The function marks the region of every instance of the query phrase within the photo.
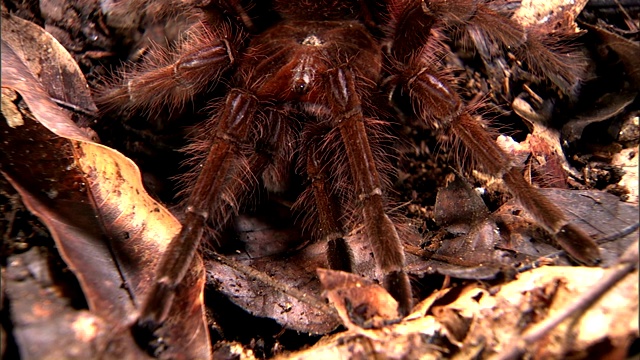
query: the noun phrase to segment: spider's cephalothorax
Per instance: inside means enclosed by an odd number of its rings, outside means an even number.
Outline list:
[[[174,238],[157,271],[157,281],[141,311],[140,323],[160,324],[171,301],[171,293],[189,266],[207,222],[222,226],[251,192],[252,178],[261,178],[271,187],[276,189],[295,158],[310,184],[302,197],[313,202],[310,208],[317,238],[327,241],[329,267],[352,270],[344,235],[356,221],[362,223],[387,290],[398,300],[402,314],[410,312],[413,296],[404,267],[403,245],[396,224],[389,218],[386,203],[387,182],[382,169],[389,166],[376,139],[381,113],[393,108],[393,104],[378,104],[379,100],[403,97],[412,104],[413,115],[430,127],[447,133],[465,148],[477,166],[503,180],[525,207],[571,256],[584,263],[595,263],[599,255],[597,246],[584,232],[568,222],[560,210],[525,181],[509,157],[498,147],[483,122],[475,117],[454,90],[437,61],[444,50],[436,35],[453,28],[465,30],[484,56],[490,56],[493,48],[508,47],[528,60],[531,70],[549,78],[562,92],[573,92],[579,72],[579,59],[570,51],[549,51],[554,37],[538,30],[526,31],[483,1],[410,0],[364,1],[294,1],[274,0],[267,7],[278,19],[261,28],[239,1],[216,0],[196,8],[202,17],[191,36],[180,46],[173,60],[127,73],[122,84],[104,93],[103,98],[110,106],[126,109],[149,109],[167,103],[175,109],[199,93],[216,86],[226,91],[192,148],[198,165],[186,191],[186,211],[181,232]],[[536,50],[536,58],[526,56],[528,50]]]

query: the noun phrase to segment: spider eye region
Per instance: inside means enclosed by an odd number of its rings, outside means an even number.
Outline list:
[[[299,94],[303,94],[307,92],[310,88],[314,79],[315,75],[316,69],[313,65],[312,61],[313,59],[309,56],[302,56],[297,65],[292,70],[292,90]]]
[[[315,77],[316,69],[317,66],[314,65],[314,58],[316,56],[314,47],[321,47],[325,42],[318,36],[312,33],[305,37],[300,44],[306,47],[310,47],[310,51],[301,55],[296,66],[292,70],[292,90],[300,95],[307,93],[313,85],[312,83]]]
[[[332,69],[340,67],[348,67],[361,78],[367,78],[375,82],[380,73],[381,51],[365,27],[355,21],[314,21],[310,22],[295,21],[283,23],[263,33],[253,40],[247,55],[247,71],[255,80],[255,93],[259,98],[280,101],[294,101],[302,103],[316,103],[324,101],[323,92],[326,87],[327,74]]]

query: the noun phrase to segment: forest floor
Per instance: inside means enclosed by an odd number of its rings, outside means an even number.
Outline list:
[[[212,230],[218,238],[233,239],[214,251],[206,250],[192,262],[161,327],[147,333],[134,326],[143,296],[153,283],[155,265],[179,227],[182,216],[179,193],[189,135],[210,112],[209,97],[223,97],[227,88],[207,90],[188,107],[128,114],[96,104],[96,94],[117,83],[113,74],[141,63],[148,54],[174,45],[194,19],[162,10],[171,0],[141,5],[140,12],[121,11],[113,2],[92,0],[2,1],[2,118],[0,122],[0,218],[2,282],[0,296],[0,346],[3,359],[174,358],[461,358],[637,358],[640,353],[638,322],[638,171],[640,63],[640,6],[633,1],[545,2],[580,31],[572,45],[587,61],[580,87],[569,95],[530,74],[515,55],[507,52],[489,62],[455,36],[445,42],[450,51],[441,63],[451,70],[452,81],[465,101],[484,104],[479,110],[501,134],[498,140],[514,161],[521,161],[524,176],[595,240],[601,250],[598,266],[582,266],[567,255],[494,176],[465,166],[466,160],[448,139],[411,117],[401,104],[390,132],[397,139],[388,192],[392,217],[402,232],[415,305],[409,316],[399,318],[396,301],[382,288],[370,247],[358,222],[347,236],[359,275],[326,271],[326,244],[307,240],[313,236],[300,220],[305,215],[292,205],[304,190],[305,179],[292,165],[284,193],[254,190],[239,214],[224,219],[225,228]],[[492,77],[507,67],[512,78]],[[262,4],[248,12],[253,17]],[[268,12],[259,20],[269,23]]]

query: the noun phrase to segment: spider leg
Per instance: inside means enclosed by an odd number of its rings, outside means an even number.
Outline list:
[[[143,63],[122,74],[122,81],[114,86],[101,90],[96,101],[103,104],[109,109],[123,109],[129,111],[152,110],[166,106],[172,109],[179,108],[199,93],[214,85],[225,71],[231,67],[235,61],[239,37],[232,38],[229,34],[229,30],[224,28],[218,33],[213,33],[205,29],[204,24],[200,23],[188,36],[188,41],[183,42],[176,53],[181,55],[167,54],[160,50],[156,50],[146,57]]]
[[[486,126],[472,117],[457,94],[447,83],[446,79],[429,65],[429,61],[437,61],[437,54],[443,51],[435,35],[449,27],[462,28],[466,30],[485,61],[489,60],[504,48],[515,49],[518,55],[535,53],[527,57],[530,67],[547,77],[566,93],[571,93],[578,82],[582,69],[581,57],[570,48],[554,46],[563,40],[562,33],[555,34],[556,40],[544,37],[538,28],[525,29],[507,16],[490,7],[482,1],[466,0],[455,2],[440,0],[425,2],[416,0],[389,2],[391,19],[387,36],[391,42],[390,55],[399,64],[407,62],[408,66],[399,65],[404,89],[409,95],[417,114],[433,128],[447,131],[467,149],[475,162],[491,173],[501,177],[512,192],[549,233],[553,234],[561,246],[578,261],[593,265],[599,260],[599,249],[588,235],[567,220],[562,211],[522,178],[512,164],[511,159],[496,144]]]
[[[390,53],[394,59],[403,62],[408,62],[418,49],[427,48],[422,54],[437,61],[436,54],[441,50],[436,35],[454,28],[462,29],[466,32],[485,63],[490,63],[492,59],[507,49],[526,62],[530,69],[537,75],[546,77],[566,94],[574,93],[583,74],[586,64],[584,56],[567,43],[576,34],[560,30],[548,31],[544,25],[530,26],[526,28],[510,18],[509,14],[478,0],[449,1],[437,0],[427,2],[416,0],[390,1],[389,7],[391,20],[388,29],[388,37],[391,43]],[[494,76],[505,76],[497,72]]]
[[[316,144],[312,144],[307,151],[306,158],[307,160],[306,165],[307,175],[311,179],[314,199],[318,219],[319,237],[327,242],[327,257],[329,268],[349,272],[353,272],[352,266],[353,262],[350,249],[344,238],[345,233],[342,224],[340,220],[341,216],[338,205],[330,192],[328,183],[324,169],[325,165],[322,161],[320,152]]]
[[[354,183],[355,194],[362,209],[365,232],[372,245],[374,257],[378,266],[384,273],[384,286],[399,303],[399,311],[405,315],[411,310],[412,302],[412,293],[408,277],[403,268],[405,261],[403,247],[395,226],[385,211],[385,201],[382,190],[383,186],[374,159],[364,125],[360,97],[356,91],[356,79],[350,68],[337,68],[329,71],[326,91],[332,115],[333,126],[339,129],[346,151]]]
[[[171,241],[157,266],[155,282],[142,304],[137,325],[152,329],[160,325],[166,317],[172,303],[175,288],[183,279],[193,260],[205,227],[205,221],[211,216],[210,209],[225,209],[236,199],[228,199],[229,183],[237,182],[236,175],[242,172],[238,165],[241,160],[239,148],[249,133],[259,103],[254,96],[237,89],[232,89],[226,97],[226,102],[216,120],[217,126],[214,130],[215,141],[213,142],[187,202],[187,207],[181,230]]]
[[[205,246],[201,248],[206,254],[211,250],[216,251],[224,247],[226,239],[221,236],[221,231],[227,228],[233,218],[238,212],[241,206],[247,203],[260,177],[266,189],[275,193],[284,191],[289,181],[289,171],[292,160],[294,138],[296,134],[290,123],[285,111],[281,109],[261,109],[253,121],[255,125],[250,131],[248,140],[244,140],[240,155],[236,157],[237,170],[225,185],[222,196],[226,201],[210,204],[208,208],[208,215],[205,238],[213,240],[212,248]],[[215,130],[209,129],[205,126],[199,131],[200,135],[184,150],[192,157],[186,165],[191,166],[191,170],[182,178],[180,197],[186,199],[182,205],[183,210],[190,206],[188,201],[203,169],[206,165],[208,152],[216,141]]]
[[[414,71],[405,81],[404,87],[409,94],[417,114],[428,124],[434,128],[447,131],[466,148],[474,161],[488,172],[503,179],[512,193],[545,230],[552,234],[565,251],[579,262],[592,265],[599,261],[599,249],[593,240],[583,231],[569,222],[562,211],[523,178],[519,171],[513,164],[511,159],[496,143],[491,134],[479,119],[475,119],[464,105],[461,99],[444,80],[428,67],[415,62]]]
[[[575,49],[568,42],[577,35],[567,30],[559,30],[549,31],[550,24],[532,25],[525,28],[507,15],[499,12],[484,4],[477,4],[476,10],[463,25],[484,61],[488,63],[497,55],[502,54],[503,48],[514,52],[517,57],[525,61],[529,68],[535,75],[544,77],[548,79],[566,94],[572,94],[578,87],[586,66],[586,60],[583,54]]]

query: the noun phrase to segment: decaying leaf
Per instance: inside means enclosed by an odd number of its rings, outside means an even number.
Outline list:
[[[353,329],[325,339],[309,349],[278,357],[278,359],[300,359],[343,358],[347,359],[384,357],[388,359],[413,358],[435,359],[446,358],[489,358],[500,353],[520,338],[522,332],[561,311],[593,287],[612,270],[597,268],[575,267],[543,267],[520,274],[516,280],[497,288],[487,288],[478,284],[470,284],[459,290],[435,294],[425,300],[426,306],[418,304],[415,312],[400,323],[379,329]],[[584,357],[586,351],[591,351],[590,356],[602,356],[625,353],[632,340],[638,337],[638,272],[632,271],[585,312],[568,319],[546,333],[543,339],[530,345],[527,352],[546,359],[559,359],[574,355]]]
[[[23,61],[45,89],[51,99],[65,108],[75,110],[76,122],[81,127],[88,127],[92,122],[91,116],[96,117],[98,110],[94,103],[89,89],[78,65],[63,46],[58,43],[51,35],[40,27],[30,22],[3,12],[2,17],[2,40],[9,44],[18,57]]]
[[[314,246],[308,246],[295,254],[270,256],[252,259],[244,255],[231,256],[230,261],[214,260],[206,262],[210,282],[221,292],[228,296],[230,300],[255,316],[272,318],[287,328],[314,334],[325,334],[335,329],[340,323],[331,308],[321,300],[321,286],[315,274],[315,268],[324,266],[324,247],[314,243]]]
[[[345,326],[350,329],[361,328],[379,328],[390,322],[397,320],[399,317],[397,301],[381,286],[356,274],[323,269],[318,269],[317,273],[324,288],[324,294],[337,310]]]
[[[0,171],[21,195],[25,205],[47,225],[65,262],[78,278],[92,314],[100,319],[97,331],[108,333],[117,345],[97,347],[104,351],[104,356],[141,357],[140,349],[134,344],[128,328],[135,319],[136,311],[154,277],[155,264],[171,238],[179,229],[179,222],[162,206],[147,195],[142,186],[138,169],[131,161],[115,151],[90,141],[84,131],[80,130],[65,111],[59,108],[10,44],[5,41],[5,31],[20,36],[19,31],[3,21],[2,60],[3,95],[10,90],[20,95],[2,101],[6,103],[12,102],[19,111],[4,112],[0,124],[3,140],[0,144]],[[200,260],[196,259],[184,281],[177,290],[177,298],[166,322],[158,332],[168,349],[164,354],[169,357],[180,356],[195,358],[209,357],[210,349],[208,334],[203,318],[202,291],[204,284],[204,271]],[[84,83],[83,78],[70,80],[81,73],[65,72],[51,78],[49,85],[55,87],[58,81],[69,81],[73,84]],[[39,41],[43,42],[54,41],[50,36],[35,37],[30,31],[28,36],[17,42]],[[44,67],[57,66],[55,62],[37,62]]]
[[[581,0],[577,1],[571,0],[556,0],[550,1],[546,0],[524,0],[514,15],[514,19],[524,26],[528,26],[546,23],[566,22],[568,24],[574,24],[575,20],[589,0]]]

